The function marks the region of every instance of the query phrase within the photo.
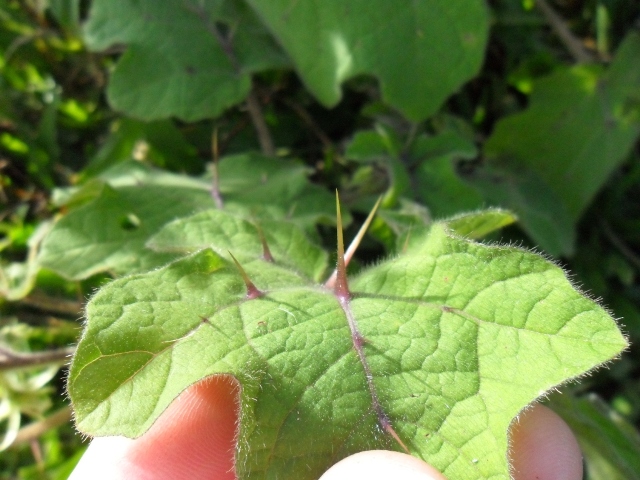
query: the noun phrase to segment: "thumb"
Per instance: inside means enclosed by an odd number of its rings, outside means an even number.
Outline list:
[[[238,384],[231,376],[216,376],[202,381],[185,390],[167,409],[144,435],[136,439],[120,437],[95,438],[68,480],[166,480],[235,479],[233,464],[237,418]]]

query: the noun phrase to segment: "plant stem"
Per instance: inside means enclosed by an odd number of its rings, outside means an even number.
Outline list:
[[[0,371],[12,369],[45,365],[59,363],[66,363],[69,358],[75,351],[75,347],[71,347],[39,352],[29,352],[31,353],[16,352],[10,349],[4,347],[0,347]]]
[[[308,126],[311,131],[319,140],[322,144],[324,149],[328,151],[334,150],[333,142],[328,136],[320,127],[308,111],[301,105],[290,99],[284,99],[283,103],[287,106]]]
[[[258,137],[262,153],[268,156],[275,156],[275,149],[274,144],[263,114],[261,105],[253,87],[246,98],[247,108]]]
[[[70,406],[65,406],[42,420],[35,422],[23,427],[19,430],[12,446],[28,443],[38,438],[47,431],[67,423],[72,418]]]
[[[619,250],[622,255],[626,257],[629,262],[632,263],[635,268],[640,269],[640,257],[628,246],[617,235],[606,221],[601,221],[602,229],[605,235],[612,244]]]
[[[38,308],[37,309],[62,315],[75,316],[81,315],[82,311],[82,304],[78,302],[53,297],[40,293],[34,292],[20,300],[20,302],[30,307]]]
[[[262,108],[253,86],[246,97],[246,103],[248,112],[257,134],[261,149],[263,154],[270,156],[275,155],[275,150],[273,141],[262,112]],[[231,64],[234,71],[239,76],[243,74],[241,66],[235,54],[230,38],[224,36],[216,24],[202,7],[186,2],[188,9],[194,12],[203,23],[208,32],[215,38]]]
[[[594,61],[594,57],[585,49],[581,41],[577,39],[567,26],[563,19],[559,16],[546,0],[536,0],[536,4],[553,30],[567,49],[577,62],[582,63],[588,63]]]

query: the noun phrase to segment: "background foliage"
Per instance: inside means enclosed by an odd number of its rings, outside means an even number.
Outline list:
[[[66,478],[84,448],[70,425],[61,367],[78,338],[82,307],[95,288],[116,277],[160,266],[179,255],[170,249],[145,249],[148,240],[165,241],[168,222],[204,209],[211,201],[211,158],[221,155],[219,190],[230,207],[272,219],[288,215],[317,242],[332,246],[334,216],[329,191],[338,187],[351,217],[361,220],[378,196],[383,195],[383,207],[356,259],[355,269],[390,252],[403,241],[408,226],[488,206],[511,208],[521,221],[488,238],[544,249],[575,274],[574,281],[621,317],[632,346],[619,361],[548,400],[574,429],[587,456],[588,479],[639,478],[640,363],[636,346],[640,333],[640,4],[623,0],[568,0],[553,2],[525,0],[389,2],[385,1],[285,1],[123,0],[1,0],[0,5],[0,159],[1,233],[0,414],[3,436],[0,476],[8,478]],[[316,279],[319,267],[310,264],[307,275]]]

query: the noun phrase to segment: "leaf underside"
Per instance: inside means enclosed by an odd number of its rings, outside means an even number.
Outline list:
[[[239,478],[317,478],[335,461],[363,449],[403,449],[384,426],[385,419],[411,453],[428,461],[451,479],[508,479],[507,430],[512,419],[528,404],[557,385],[582,374],[618,354],[627,344],[611,317],[594,302],[575,290],[561,269],[537,255],[514,247],[485,246],[454,236],[444,224],[436,224],[420,238],[414,238],[404,253],[370,268],[350,280],[351,298],[344,305],[333,291],[324,288],[274,254],[275,263],[245,254],[241,265],[262,295],[249,300],[243,279],[230,257],[206,248],[155,271],[116,280],[97,293],[87,307],[88,323],[70,370],[69,391],[75,407],[78,429],[91,435],[141,436],[182,390],[209,375],[232,374],[242,387],[236,469]],[[370,385],[355,347],[359,341],[371,374]],[[351,312],[362,338],[353,338],[345,311]]]

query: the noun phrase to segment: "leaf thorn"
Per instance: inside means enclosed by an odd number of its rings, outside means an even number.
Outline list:
[[[216,126],[212,135],[212,155],[213,159],[212,166],[212,177],[211,195],[218,209],[223,209],[224,203],[220,192],[219,179],[219,167],[218,169],[219,161],[218,136],[218,130]]]
[[[271,262],[269,263],[274,263],[275,261],[270,251],[266,238],[262,229],[260,225],[256,223],[255,225],[259,235],[263,250],[262,258],[266,261]]]
[[[350,294],[347,281],[345,256],[343,234],[341,213],[339,195],[336,189],[336,202],[337,224],[337,264],[335,272],[335,281],[330,285],[326,285],[330,288],[333,287],[335,295],[340,299],[346,300],[346,299],[350,298]]]
[[[390,435],[391,435],[407,454],[410,454],[410,452],[406,445],[402,441],[398,435],[393,428],[389,420],[386,416],[382,416],[379,420],[382,428]]]
[[[263,292],[256,287],[250,279],[244,269],[230,251],[227,251],[233,260],[241,275],[246,287],[247,291],[246,298],[250,300],[264,296],[264,292]]]
[[[373,219],[382,200],[382,197],[379,197],[367,218],[352,241],[344,255],[345,269],[355,253],[361,242]],[[338,272],[337,267],[324,285],[328,288],[335,288]],[[341,215],[340,218],[340,226],[338,227],[341,233]]]

